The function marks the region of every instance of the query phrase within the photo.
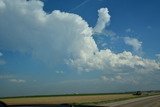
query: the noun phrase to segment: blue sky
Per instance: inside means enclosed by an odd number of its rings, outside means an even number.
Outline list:
[[[0,0],[0,57],[0,97],[7,96],[39,95],[45,94],[59,94],[82,93],[93,93],[116,92],[120,92],[140,90],[156,90],[160,89],[159,81],[160,75],[160,50],[159,46],[160,34],[160,26],[159,21],[160,17],[159,13],[160,9],[159,5],[160,1],[158,0],[79,0],[50,0],[34,1],[16,0],[15,2],[8,0]]]

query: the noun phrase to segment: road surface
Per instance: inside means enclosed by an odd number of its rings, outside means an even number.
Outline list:
[[[101,105],[101,106],[112,107],[160,107],[160,95],[157,95],[155,96],[146,97],[142,98],[138,98],[129,100],[116,102],[114,103],[110,103]]]
[[[138,101],[133,102],[126,104],[124,104],[117,106],[114,107],[160,107],[160,96],[156,96],[156,97],[146,99]]]

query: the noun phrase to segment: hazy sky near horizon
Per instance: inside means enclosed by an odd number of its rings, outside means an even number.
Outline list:
[[[159,13],[160,9],[160,0],[79,0],[0,0],[0,97],[7,96],[39,95],[45,94],[59,94],[82,93],[93,93],[116,92],[121,92],[137,90],[160,90],[160,43],[160,21],[159,23],[160,15]]]

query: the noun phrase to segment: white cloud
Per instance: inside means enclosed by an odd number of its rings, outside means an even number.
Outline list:
[[[97,48],[95,43],[91,35],[92,35],[92,30],[84,20],[79,16],[75,14],[65,13],[66,12],[61,12],[58,10],[53,11],[51,14],[46,14],[43,10],[43,3],[39,1],[25,1],[19,0],[13,1],[7,0],[3,0],[7,7],[4,10],[4,12],[0,14],[1,19],[0,22],[0,31],[1,29],[0,36],[0,44],[0,48],[8,50],[15,51],[31,53],[34,57],[43,61],[47,63],[48,64],[54,65],[62,63],[64,63],[64,59],[68,57],[78,57],[79,55],[79,51],[84,52],[89,51],[87,52],[93,53]]]
[[[136,50],[136,52],[139,51],[142,47],[142,42],[135,38],[128,37],[124,37],[124,40],[125,44],[132,46],[135,52]]]
[[[9,79],[10,82],[17,83],[25,83],[26,81],[22,79]]]
[[[38,59],[44,62],[48,65],[49,64],[58,68],[61,64],[62,65],[66,64],[79,70],[80,71],[93,71],[98,70],[108,72],[113,72],[111,71],[120,72],[125,72],[132,71],[127,69],[132,69],[137,72],[145,71],[143,72],[151,71],[155,71],[160,69],[159,64],[155,62],[155,60],[144,59],[141,57],[133,55],[129,52],[115,53],[108,49],[99,51],[95,42],[93,38],[92,39],[93,32],[100,33],[104,29],[106,25],[110,20],[110,16],[107,8],[102,8],[98,11],[99,13],[99,17],[96,25],[94,29],[89,27],[88,23],[84,20],[78,15],[70,13],[62,12],[58,10],[54,10],[51,14],[47,14],[47,13],[43,11],[43,2],[39,1],[29,1],[17,0],[13,1],[9,0],[1,0],[6,6],[0,14],[1,19],[0,20],[0,31],[1,29],[0,36],[0,49],[12,51],[16,51],[24,53],[26,52],[32,54],[33,57]],[[134,47],[136,50],[140,48],[142,43],[137,40],[133,38],[127,38],[126,43]],[[11,81],[16,81],[15,79]]]
[[[94,28],[94,32],[97,33],[102,33],[104,29],[106,26],[106,24],[108,24],[110,20],[111,15],[110,17],[109,12],[107,8],[102,8],[98,10],[98,17],[99,15],[96,26]]]
[[[125,51],[121,53],[116,54],[112,52],[108,49],[104,50],[99,51],[101,52],[96,52],[94,55],[90,56],[81,57],[80,59],[72,60],[70,61],[72,65],[76,66],[80,69],[78,70],[87,71],[96,70],[109,71],[109,72],[113,71],[118,72],[116,71],[123,72],[131,72],[129,71],[144,72],[151,71],[160,70],[159,64],[154,60],[144,59],[141,57],[134,55],[133,56],[131,52],[127,52]]]

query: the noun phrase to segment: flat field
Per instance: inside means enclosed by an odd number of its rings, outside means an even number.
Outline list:
[[[83,95],[67,96],[57,96],[41,97],[34,97],[18,98],[6,98],[0,99],[0,100],[5,102],[6,104],[11,105],[16,105],[33,104],[61,104],[65,103],[74,104],[88,104],[101,103],[105,102],[103,103],[114,101],[115,101],[121,100],[128,99],[136,97],[131,94],[109,94],[107,95]]]

